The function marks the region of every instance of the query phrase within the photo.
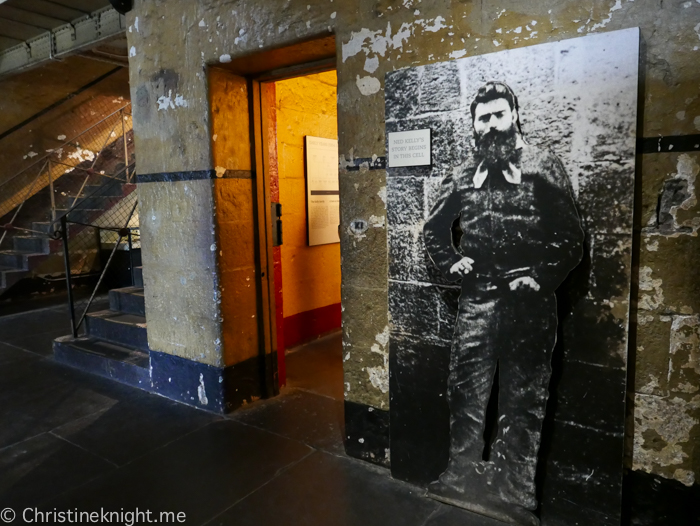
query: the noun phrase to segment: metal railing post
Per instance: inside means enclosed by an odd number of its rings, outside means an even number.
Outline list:
[[[56,218],[56,211],[55,196],[53,180],[52,173],[52,165],[50,157],[47,163],[48,175],[49,183],[49,187],[51,207],[51,224],[54,225]]]
[[[129,227],[128,236],[129,258],[130,263],[130,267],[131,285],[133,287],[135,282],[134,277],[134,270],[133,251],[132,236],[132,232]]]
[[[65,215],[61,217],[61,235],[63,244],[64,262],[66,273],[66,283],[71,325],[71,330],[74,338],[78,336],[75,320],[74,300],[72,290],[72,278],[70,262],[67,219]]]
[[[126,173],[126,182],[129,183],[131,182],[131,177],[129,169],[128,156],[128,150],[126,134],[126,129],[125,125],[124,120],[125,119],[123,109],[120,113],[120,117],[122,126],[123,141],[124,153],[124,161]]]

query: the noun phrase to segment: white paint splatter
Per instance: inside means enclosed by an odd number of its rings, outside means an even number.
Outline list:
[[[212,139],[215,143],[218,137],[218,134],[214,134],[212,137]]]
[[[222,54],[219,58],[220,63],[227,63],[231,62],[231,58],[230,54]]]
[[[356,84],[362,95],[367,96],[372,95],[376,93],[381,89],[381,85],[380,81],[376,78],[371,76],[366,76],[361,78],[357,74]]]
[[[331,19],[335,19],[337,15],[337,12],[332,12],[334,13],[331,13],[330,17]]]
[[[75,151],[68,155],[68,158],[77,160],[79,162],[90,161],[94,160],[95,156],[94,152],[83,148],[77,147]]]
[[[441,29],[448,27],[443,23],[447,20],[441,16],[437,16],[434,20],[432,25],[428,25],[428,23],[421,20],[417,20],[416,23],[422,25],[425,31],[431,32],[435,33]]]
[[[157,102],[158,106],[158,110],[164,110],[173,109],[177,107],[188,107],[189,103],[182,95],[176,93],[175,100],[172,99],[172,90],[170,90],[167,96],[162,96],[158,98]]]
[[[676,113],[676,118],[679,120],[685,120],[686,114],[686,112],[684,111],[680,111]]]
[[[389,327],[385,326],[384,330],[375,337],[376,343],[371,346],[371,352],[382,356],[383,360],[383,365],[375,367],[370,367],[366,368],[369,378],[371,384],[383,393],[388,393],[389,389],[388,353],[389,331]]]
[[[460,50],[456,50],[452,51],[449,55],[449,57],[453,59],[457,59],[462,57],[466,55],[467,53],[466,49],[462,49]]]
[[[386,186],[382,186],[384,187],[381,187],[377,194],[383,202],[386,207],[387,201],[387,191]]]
[[[203,377],[203,374],[200,373],[200,383],[198,387],[198,396],[199,400],[202,405],[208,405],[208,399],[206,395],[206,390]]]
[[[139,20],[138,15],[136,18],[135,16],[134,27],[138,33],[139,31]]]
[[[374,57],[367,57],[365,61],[364,68],[364,70],[368,72],[369,73],[374,73],[377,69],[379,65],[379,60],[377,56],[372,56]]]
[[[136,55],[136,50],[135,46],[131,46],[129,53],[129,57],[135,57]]]
[[[206,27],[206,23],[205,23],[204,19],[201,19],[198,25],[200,27]]]
[[[402,51],[403,45],[413,34],[415,27],[421,27],[423,31],[432,32],[436,32],[447,27],[445,24],[445,18],[439,16],[432,20],[426,20],[420,19],[413,22],[404,22],[400,27],[396,33],[392,35],[392,30],[391,23],[388,23],[385,32],[378,30],[374,31],[363,27],[359,32],[351,32],[351,36],[349,41],[342,44],[342,61],[344,62],[349,58],[363,52],[368,56],[374,54],[385,56],[387,51],[391,49]]]
[[[498,47],[502,44],[496,40],[493,40],[493,42],[494,46]]]
[[[57,140],[62,141],[66,139],[66,135],[60,134],[62,135],[57,136]]]
[[[700,116],[696,116],[693,121],[694,126],[699,132],[700,130]]]
[[[221,166],[216,166],[215,169],[216,174],[217,178],[222,178],[226,171],[226,168]]]
[[[383,216],[379,216],[371,215],[369,219],[369,221],[372,227],[377,228],[384,228],[385,226],[385,217]]]

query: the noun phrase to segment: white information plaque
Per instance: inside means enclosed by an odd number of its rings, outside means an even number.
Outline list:
[[[307,221],[308,245],[312,246],[339,242],[339,226],[340,222],[339,205],[338,148],[338,140],[307,136],[305,136],[305,146],[307,187]]]
[[[424,129],[408,131],[388,133],[388,151],[389,155],[388,164],[389,168],[412,166],[427,166],[431,165],[431,129]]]

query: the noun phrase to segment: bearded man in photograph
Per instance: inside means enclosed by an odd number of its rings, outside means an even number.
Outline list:
[[[479,89],[470,107],[476,147],[471,161],[457,167],[443,179],[439,194],[424,228],[424,241],[431,260],[449,281],[462,281],[451,353],[447,395],[450,412],[450,442],[448,466],[439,479],[429,485],[429,494],[437,499],[515,524],[538,525],[535,474],[551,373],[551,359],[556,339],[557,321],[555,291],[582,258],[584,237],[571,186],[560,160],[548,150],[525,142],[520,125],[518,99],[510,88],[502,82],[488,82]],[[497,374],[498,383],[497,431],[492,445],[484,441],[487,408]]]

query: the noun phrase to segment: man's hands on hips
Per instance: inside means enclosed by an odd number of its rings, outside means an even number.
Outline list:
[[[525,289],[531,289],[535,291],[540,291],[540,285],[531,277],[527,276],[525,277],[520,277],[515,279],[509,283],[509,288],[513,291]]]
[[[473,266],[474,260],[468,257],[463,257],[462,259],[453,265],[450,269],[450,273],[453,274],[466,275],[473,270]]]
[[[536,282],[534,278],[527,276],[514,279],[508,284],[511,291],[521,290],[529,290],[540,291],[540,285]],[[468,257],[464,257],[450,268],[450,274],[458,274],[462,276],[465,276],[473,270],[474,259]]]

